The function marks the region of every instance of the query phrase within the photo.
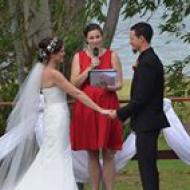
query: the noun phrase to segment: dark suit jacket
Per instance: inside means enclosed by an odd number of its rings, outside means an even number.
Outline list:
[[[138,65],[134,70],[134,74],[132,82],[131,91],[131,99],[127,105],[117,110],[117,115],[121,121],[125,121],[129,117],[131,117],[131,128],[136,132],[140,131],[140,132],[156,130],[169,126],[167,119],[163,111],[163,104],[164,82],[164,75],[163,66],[161,62],[156,54],[152,48],[148,48],[143,52],[140,55],[138,59]]]

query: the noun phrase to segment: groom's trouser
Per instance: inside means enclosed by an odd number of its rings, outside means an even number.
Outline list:
[[[143,190],[159,190],[159,176],[157,167],[156,163],[157,159],[157,142],[159,134],[159,131],[153,131],[149,132],[137,132],[136,135],[136,141],[137,155],[139,170],[143,188]]]

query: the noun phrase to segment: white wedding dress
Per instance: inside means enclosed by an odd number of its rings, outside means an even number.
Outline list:
[[[45,98],[44,121],[44,139],[39,151],[35,159],[23,177],[20,181],[16,186],[14,190],[73,190],[77,190],[77,186],[75,180],[73,172],[72,158],[70,145],[69,126],[69,112],[65,93],[57,87],[52,87],[50,88],[46,88],[42,90]]]

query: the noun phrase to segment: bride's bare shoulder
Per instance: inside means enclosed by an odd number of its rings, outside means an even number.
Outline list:
[[[43,76],[47,77],[51,77],[52,75],[52,77],[59,74],[60,72],[57,70],[52,68],[46,67],[48,68],[45,68],[43,72]]]
[[[60,72],[52,68],[44,68],[43,74],[42,77],[42,86],[46,86],[44,87],[49,86],[47,87],[54,85],[56,82],[56,77],[57,79],[60,75]]]
[[[59,80],[63,80],[66,78],[64,76],[59,70],[51,68],[48,68],[44,70],[44,78],[50,79],[55,82],[55,81]]]

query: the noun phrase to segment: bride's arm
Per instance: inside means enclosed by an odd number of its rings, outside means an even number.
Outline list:
[[[75,98],[79,100],[87,106],[93,109],[94,110],[99,112],[103,114],[107,114],[110,112],[107,110],[105,110],[99,106],[88,97],[85,93],[81,91],[72,84],[58,71],[53,71],[53,79],[55,84],[62,89],[67,93],[74,97]]]
[[[79,56],[78,52],[76,55],[75,53],[75,55],[72,62],[71,75],[71,79],[70,79],[72,84],[77,87],[79,87],[84,83],[88,76],[88,72],[93,68],[91,67],[87,67],[81,74],[80,71]]]

